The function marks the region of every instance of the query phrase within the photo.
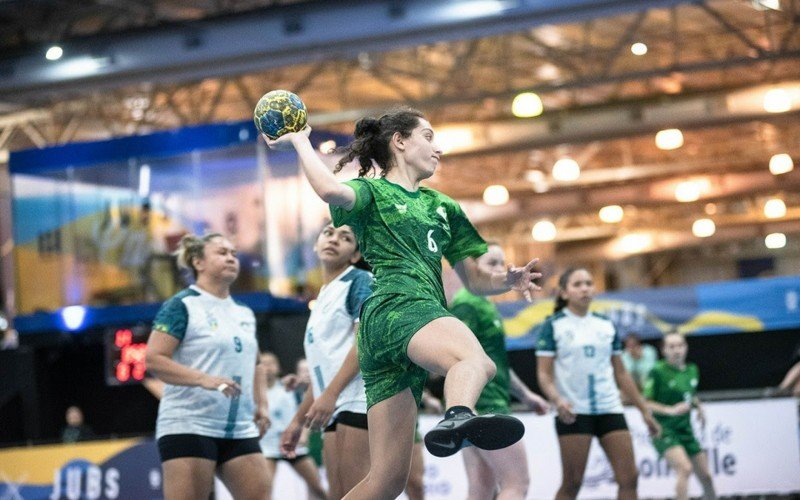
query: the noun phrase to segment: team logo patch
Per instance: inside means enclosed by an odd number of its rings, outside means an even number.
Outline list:
[[[396,209],[397,209],[400,214],[404,214],[407,213],[407,204],[395,204]]]
[[[447,215],[446,210],[444,206],[439,206],[436,211],[436,213],[440,215],[444,220],[446,223],[447,221]]]
[[[206,312],[206,318],[208,327],[214,330],[218,328],[218,322],[216,318],[210,312]]]

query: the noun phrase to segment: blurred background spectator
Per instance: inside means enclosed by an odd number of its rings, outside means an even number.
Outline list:
[[[643,343],[636,333],[629,333],[624,340],[624,350],[622,355],[622,359],[626,369],[631,375],[639,391],[642,391],[646,379],[658,359],[657,349],[651,345]]]
[[[62,442],[67,443],[73,443],[81,441],[91,440],[95,437],[92,429],[84,421],[84,416],[82,410],[76,406],[71,406],[66,409],[65,419],[67,424],[62,431]]]

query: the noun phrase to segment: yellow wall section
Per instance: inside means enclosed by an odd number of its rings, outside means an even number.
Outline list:
[[[23,481],[27,484],[52,484],[54,472],[72,460],[84,459],[98,465],[103,463],[115,455],[139,443],[141,439],[127,439],[80,443],[39,446],[0,450],[0,477],[8,478],[13,481]]]

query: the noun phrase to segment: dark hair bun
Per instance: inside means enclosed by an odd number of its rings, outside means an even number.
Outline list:
[[[359,120],[356,124],[355,130],[354,134],[356,138],[364,138],[374,136],[380,134],[380,125],[379,121],[373,118],[366,117]]]

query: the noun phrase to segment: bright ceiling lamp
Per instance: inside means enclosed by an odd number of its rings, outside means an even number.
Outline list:
[[[624,211],[622,207],[618,205],[611,205],[602,207],[599,211],[599,216],[602,222],[607,223],[618,223],[623,219]]]
[[[751,0],[752,7],[758,10],[781,10],[780,4],[780,0]]]
[[[543,111],[543,104],[541,99],[537,94],[530,92],[525,92],[517,95],[512,102],[512,112],[516,117],[523,118],[528,118],[541,115]]]
[[[55,45],[48,48],[45,55],[46,59],[53,61],[60,59],[63,55],[63,50],[59,45]]]
[[[770,172],[774,175],[780,175],[792,171],[794,167],[792,159],[790,155],[785,153],[775,154],[770,158],[769,167]]]
[[[655,140],[656,145],[659,149],[666,150],[672,150],[680,148],[684,143],[684,138],[682,132],[678,129],[664,129],[656,133]]]
[[[675,192],[676,200],[682,202],[690,202],[698,200],[709,188],[709,184],[707,180],[702,180],[696,179],[681,182],[676,185]]]
[[[772,198],[765,203],[763,211],[765,216],[766,217],[771,219],[785,217],[787,210],[785,203],[782,199],[776,198]]]
[[[647,45],[641,42],[636,42],[631,45],[630,49],[633,54],[639,56],[645,55],[647,53],[648,49]]]
[[[534,169],[526,171],[524,175],[526,180],[531,183],[538,183],[546,181],[546,177],[544,173],[540,170]]]
[[[498,206],[506,204],[509,200],[509,193],[506,187],[501,185],[489,185],[484,191],[483,196],[483,200],[486,205],[493,206]]]
[[[715,233],[716,229],[715,223],[711,219],[705,218],[701,219],[695,220],[692,226],[692,231],[695,236],[701,238],[710,237]]]
[[[473,134],[471,129],[465,128],[459,128],[445,128],[437,131],[435,137],[435,141],[440,148],[443,154],[447,154],[457,149],[466,149],[473,145]]]
[[[570,158],[564,158],[557,160],[553,167],[552,174],[553,178],[558,181],[565,182],[573,181],[578,179],[580,175],[580,166],[576,161]]]
[[[779,249],[785,247],[787,241],[785,233],[770,233],[765,238],[765,246],[769,249]]]
[[[652,235],[645,233],[629,233],[619,239],[617,247],[624,253],[629,254],[634,254],[642,252],[648,249],[653,244]]]
[[[546,242],[554,240],[557,233],[556,227],[551,221],[547,220],[541,220],[534,225],[532,231],[532,236],[535,241]]]
[[[776,89],[771,89],[765,93],[763,103],[764,110],[770,113],[781,113],[789,111],[792,109],[792,99],[790,94],[787,90],[780,88],[774,88]]]

